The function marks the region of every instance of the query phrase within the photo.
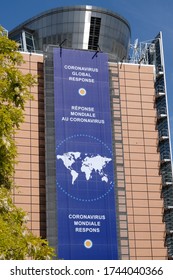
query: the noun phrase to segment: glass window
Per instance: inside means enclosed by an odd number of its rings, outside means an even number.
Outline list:
[[[68,24],[66,23],[63,24],[63,28],[62,32],[65,33],[68,31]]]
[[[69,12],[68,17],[68,22],[70,22],[70,23],[74,22],[74,12]]]
[[[81,11],[80,14],[80,19],[79,17],[80,22],[85,22],[85,14],[86,12],[85,11]]]
[[[57,23],[62,23],[63,19],[63,13],[61,12],[59,13],[57,13]]]
[[[101,19],[102,18],[95,17],[91,17],[90,30],[89,40],[88,45],[88,49],[90,49],[97,50],[98,48],[99,37],[100,33]]]
[[[52,23],[53,25],[57,23],[57,14],[53,14],[52,17]]]
[[[74,11],[74,22],[79,22],[80,20],[80,11]]]
[[[69,12],[64,12],[63,15],[63,20],[64,24],[66,22],[68,22],[68,16]]]
[[[74,23],[73,27],[73,31],[74,33],[78,33],[79,31],[79,24],[78,23]]]
[[[23,50],[23,43],[21,31],[20,33],[15,35],[10,38],[15,41],[19,44],[19,50]]]
[[[80,33],[84,32],[84,23],[81,23],[79,26],[79,32],[82,32]]]

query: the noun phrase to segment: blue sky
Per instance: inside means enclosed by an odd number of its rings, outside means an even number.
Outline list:
[[[128,20],[131,26],[132,33],[131,40],[132,44],[137,37],[140,41],[144,41],[152,39],[156,36],[159,31],[163,31],[163,38],[165,61],[167,85],[170,118],[172,139],[173,143],[173,71],[173,0],[148,0],[144,1],[136,0],[31,0],[27,1],[21,0],[6,0],[1,2],[0,17],[0,24],[9,30],[29,18],[36,15],[41,12],[56,7],[78,5],[94,5],[110,9],[118,13]]]

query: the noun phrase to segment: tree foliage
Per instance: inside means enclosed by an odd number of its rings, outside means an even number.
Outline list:
[[[0,259],[25,259],[29,258],[36,259],[50,259],[53,255],[53,249],[49,247],[47,241],[35,236],[27,229],[26,220],[27,215],[22,209],[18,208],[13,204],[12,198],[12,190],[14,187],[13,177],[15,170],[17,151],[14,136],[21,123],[24,121],[24,110],[26,101],[32,97],[30,93],[30,87],[36,83],[36,78],[29,73],[24,75],[20,70],[21,63],[24,63],[22,56],[18,51],[18,47],[17,43],[9,39],[3,35],[3,30],[0,26]]]
[[[0,95],[0,160],[0,186],[5,186],[3,187],[9,188],[13,185],[11,180],[14,170],[14,166],[16,155],[16,148],[14,139],[14,135],[17,129],[24,120],[23,112],[25,103],[31,97],[29,89],[35,82],[35,78],[30,74],[23,75],[19,69],[19,67],[23,61],[21,54],[17,51],[18,47],[15,42],[2,35],[2,31],[0,28]]]
[[[31,258],[37,260],[51,259],[53,255],[53,249],[49,247],[47,241],[33,235],[31,231],[29,231],[26,225],[28,219],[26,213],[22,209],[18,208],[13,204],[10,190],[1,187],[0,192],[0,260],[22,260]]]

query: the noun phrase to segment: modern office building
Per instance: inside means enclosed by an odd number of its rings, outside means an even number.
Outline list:
[[[24,73],[32,73],[38,75],[38,85],[30,89],[35,99],[27,104],[25,112],[25,122],[16,136],[19,163],[16,167],[15,182],[20,187],[14,195],[14,202],[29,212],[30,219],[28,225],[33,232],[48,239],[49,243],[58,250],[58,257],[64,259],[129,259],[133,260],[148,259],[173,259],[173,194],[170,137],[162,39],[162,33],[158,34],[151,42],[130,44],[130,25],[123,17],[109,10],[91,6],[75,6],[52,9],[27,20],[9,33],[9,37],[17,41],[25,62],[21,68]]]

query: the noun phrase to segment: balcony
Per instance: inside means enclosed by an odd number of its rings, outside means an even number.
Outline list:
[[[167,111],[166,107],[161,107],[163,108],[159,108],[157,111],[157,119],[158,121],[163,119],[166,118],[167,118]]]
[[[164,206],[164,211],[172,211],[173,209],[173,205],[165,207]],[[171,229],[171,230],[173,234],[173,229]]]
[[[165,238],[165,246],[167,246],[168,252],[168,258],[169,260],[173,260],[173,232],[171,233],[166,233]]]
[[[163,150],[160,150],[160,157],[161,165],[167,163],[171,162],[171,158],[169,150],[164,149],[166,150],[161,151]]]
[[[173,208],[170,207],[173,207],[173,190],[172,186],[169,186],[169,187],[162,189],[162,191],[161,195],[164,201],[164,209],[166,210],[170,210],[172,213]],[[171,214],[170,216],[165,214],[165,218],[166,226],[169,226],[169,230],[172,230],[173,232],[173,217]]]
[[[162,174],[162,187],[171,186],[173,184],[172,179],[172,172],[168,171],[170,172],[163,171]]]
[[[163,220],[165,223],[169,223],[170,226],[171,224],[171,229],[173,229],[173,212],[170,208],[169,210],[165,210],[164,213]]]
[[[168,233],[170,232],[166,232],[165,237],[165,244],[168,248],[168,256],[173,258],[173,233],[172,232]]]
[[[162,142],[169,139],[169,136],[168,129],[162,129],[158,131],[159,137],[159,142]]]
[[[156,68],[156,78],[159,78],[164,75],[163,66],[162,65],[158,65]]]
[[[165,89],[164,85],[157,85],[156,87],[155,94],[155,98],[158,99],[160,97],[165,96]]]

